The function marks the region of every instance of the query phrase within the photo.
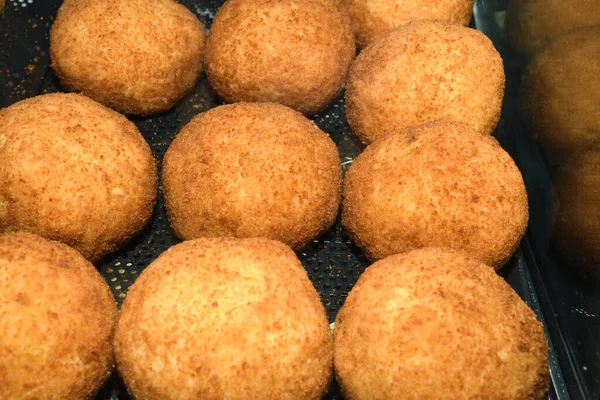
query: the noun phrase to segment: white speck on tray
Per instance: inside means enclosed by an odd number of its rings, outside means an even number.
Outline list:
[[[197,5],[195,5],[195,10],[196,14],[200,16],[207,17],[211,20],[213,20],[215,16],[213,12],[210,9],[206,8],[201,8]]]

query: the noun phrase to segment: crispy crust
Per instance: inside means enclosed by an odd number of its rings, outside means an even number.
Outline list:
[[[23,230],[66,243],[93,261],[116,250],[141,230],[152,214],[157,190],[157,171],[150,148],[134,125],[123,116],[79,94],[49,94],[22,101],[0,111],[0,232]]]
[[[228,0],[217,12],[207,40],[205,67],[210,84],[226,102],[253,101],[264,101],[281,103],[309,115],[323,109],[339,95],[345,83],[350,65],[355,55],[355,47],[349,18],[346,12],[337,1],[325,0]]]
[[[424,0],[418,1],[386,0],[342,0],[350,16],[357,44],[360,47],[364,47],[379,38],[384,36],[394,29],[413,20],[432,20],[443,21],[464,26],[468,26],[472,15],[474,0],[448,0],[433,2]]]
[[[502,60],[492,43],[483,33],[473,29],[441,22],[423,21],[414,21],[401,27],[364,49],[352,65],[346,91],[346,118],[353,132],[365,145],[403,128],[439,120],[445,120],[462,122],[485,134],[491,134],[495,128],[499,118],[504,91],[505,80]]]
[[[144,271],[132,286],[122,307],[115,338],[115,353],[119,372],[133,397],[147,399],[194,399],[201,398],[256,399],[266,398],[289,399],[321,399],[331,379],[332,342],[325,310],[316,291],[295,254],[280,242],[263,239],[203,238],[178,244],[166,251]]]
[[[571,265],[586,275],[600,278],[600,147],[596,146],[593,148],[573,153],[557,171],[554,181],[558,198],[558,212],[554,229],[554,243]]]
[[[342,223],[350,236],[371,260],[378,259],[415,248],[434,246],[460,249],[496,268],[502,267],[512,255],[526,230],[528,219],[528,201],[523,179],[513,160],[491,136],[483,135],[460,123],[438,122],[409,129],[377,141],[356,158],[347,173],[344,181]]]
[[[265,237],[280,240],[298,251],[332,225],[337,215],[341,194],[341,166],[336,146],[328,136],[300,113],[278,104],[270,103],[239,103],[215,108],[194,118],[176,137],[164,158],[162,182],[169,220],[176,235],[183,239],[224,236],[247,237]]]
[[[600,48],[600,27],[580,29],[564,35],[554,40],[536,54],[527,67],[524,76],[522,94],[523,109],[549,161],[553,163],[560,163],[573,151],[589,147],[592,143],[600,141],[600,63],[596,62]]]
[[[547,355],[548,348],[541,323],[537,321],[534,313],[503,280],[484,264],[451,251],[428,248],[389,257],[368,267],[348,296],[336,319],[334,339],[334,363],[336,376],[346,400],[369,399],[498,399],[531,400],[544,398],[549,386]]]
[[[600,10],[597,0],[579,0],[575,1],[553,0],[509,0],[506,12],[505,27],[507,40],[519,51],[527,55],[532,55],[550,40],[572,30],[583,27],[588,27],[600,25]]]
[[[167,110],[193,88],[201,73],[205,38],[204,28],[193,13],[173,0],[101,0],[65,1],[60,8],[51,30],[50,41],[51,65],[65,88],[70,91],[82,92],[101,103],[123,113],[141,115],[155,114]]]
[[[36,235],[21,232],[0,234],[0,337],[0,399],[91,399],[113,370],[112,342],[117,315],[116,305],[109,288],[102,277],[93,266],[74,250],[60,243],[46,240]]]

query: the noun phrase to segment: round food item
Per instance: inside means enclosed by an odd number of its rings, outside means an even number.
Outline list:
[[[168,110],[187,93],[192,90],[201,73],[205,38],[204,28],[195,15],[184,6],[172,0],[101,0],[64,1],[58,12],[50,33],[50,47],[51,65],[65,88],[70,91],[82,92],[97,101],[122,113],[140,115],[154,114]]]
[[[556,246],[570,264],[585,275],[600,277],[600,147],[596,146],[589,149],[573,153],[558,170],[554,181],[557,193],[559,204],[558,212],[554,229],[554,241]]]
[[[21,101],[0,111],[0,232],[24,230],[70,245],[92,262],[107,254],[115,251],[142,229],[152,214],[156,196],[157,182],[156,166],[150,148],[135,126],[123,116],[82,95],[61,93],[44,95]]]
[[[526,69],[523,82],[522,95],[523,109],[544,152],[550,163],[561,163],[573,150],[585,148],[600,139],[600,57],[600,26],[574,31],[555,39],[535,55]]]
[[[202,238],[184,242],[169,249],[145,269],[130,289],[121,309],[115,339],[115,353],[118,370],[132,396],[137,399],[195,399],[199,398],[258,399],[321,399],[331,379],[333,345],[325,310],[316,291],[296,255],[282,243],[267,239]]]
[[[394,29],[413,20],[433,20],[444,21],[459,25],[468,26],[472,16],[474,0],[444,0],[433,2],[422,0],[413,1],[393,0],[373,0],[369,1],[359,0],[342,0],[346,7],[350,16],[358,47],[364,47],[378,38],[385,36]]]
[[[313,114],[327,106],[341,93],[352,61],[355,55],[355,45],[348,15],[337,1],[325,0],[228,0],[218,11],[212,24],[207,41],[205,65],[208,80],[216,92],[227,102],[251,101],[256,102],[274,102],[283,104],[307,114]]]
[[[600,8],[597,0],[573,0],[569,1],[559,0],[509,0],[506,12],[505,28],[508,41],[520,52],[527,55],[531,55],[546,44],[549,40],[569,31],[579,28],[600,25]]]
[[[240,103],[214,108],[198,116],[182,129],[168,149],[164,159],[162,181],[168,217],[175,234],[183,239],[202,237],[265,237],[279,240],[298,250],[304,247],[332,225],[337,215],[341,194],[341,167],[337,149],[332,140],[313,123],[297,112],[282,105],[271,103]]]
[[[393,399],[544,399],[549,387],[547,354],[548,348],[541,325],[533,312],[506,283],[487,266],[458,252],[432,248],[425,248],[389,257],[368,267],[349,294],[336,319],[334,335],[334,364],[336,377],[346,400]]]
[[[45,239],[31,233],[18,232],[14,233],[0,233],[0,344],[2,359],[0,365],[0,399],[91,399],[111,373],[114,361],[112,343],[117,316],[116,304],[109,288],[103,278],[93,266],[74,250],[63,244]]]
[[[380,140],[369,146],[354,160],[344,180],[342,223],[350,236],[370,259],[374,260],[416,248],[431,246],[461,250],[497,269],[503,266],[515,251],[526,229],[528,221],[528,201],[523,179],[513,160],[491,136],[483,135],[460,123],[439,122],[408,129]]]
[[[414,21],[397,29],[390,34],[363,50],[352,66],[346,92],[346,118],[353,132],[365,144],[369,144],[377,139],[391,134],[400,129],[438,120],[464,122],[483,134],[491,134],[498,122],[504,91],[505,80],[502,60],[492,43],[484,34],[476,30],[448,23],[428,21]]]

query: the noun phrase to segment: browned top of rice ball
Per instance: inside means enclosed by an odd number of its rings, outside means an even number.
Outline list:
[[[525,113],[532,125],[546,155],[551,162],[560,163],[571,152],[579,148],[584,148],[600,139],[600,58],[600,27],[580,29],[558,37],[537,53],[526,68],[523,84],[523,105]]]
[[[495,128],[499,118],[505,83],[502,59],[489,39],[479,31],[461,26],[441,22],[423,21],[414,21],[397,29],[390,34],[363,50],[352,66],[346,92],[346,117],[353,131],[363,143],[368,144],[399,129],[438,120],[445,120],[462,122],[485,134],[491,134]]]
[[[162,180],[168,216],[175,233],[185,239],[207,236],[266,237],[282,241],[295,249],[300,249],[331,226],[338,212],[341,188],[341,167],[336,147],[332,140],[313,123],[297,112],[282,105],[271,103],[239,103],[215,108],[196,117],[178,134],[165,155]]]
[[[192,89],[201,73],[205,36],[204,28],[193,13],[173,0],[79,0],[65,2],[59,10],[51,31],[50,42],[50,54],[53,68],[67,90],[82,92],[103,104],[123,113],[141,115],[153,114],[167,110]]]
[[[354,160],[345,177],[342,223],[350,235],[371,260],[416,248],[431,246],[460,249],[496,268],[503,266],[512,255],[525,232],[528,221],[528,208],[527,195],[522,177],[513,160],[492,137],[480,134],[467,126],[459,123],[439,122],[409,129],[380,140],[370,146]]]
[[[559,0],[509,0],[506,12],[506,35],[509,41],[522,53],[530,55],[542,47],[550,40],[564,33],[577,28],[600,25],[600,8],[597,0],[573,0],[569,1]]]
[[[363,47],[380,37],[384,36],[395,28],[414,20],[433,20],[444,21],[465,26],[469,25],[472,14],[474,0],[445,0],[432,2],[425,0],[408,1],[398,0],[342,0],[346,7],[351,18],[352,26],[358,46]]]
[[[348,296],[336,319],[335,329],[334,360],[336,376],[346,400],[372,399],[542,399],[549,387],[547,356],[548,348],[541,325],[533,312],[504,281],[485,265],[460,253],[428,248],[389,257],[368,267]]]
[[[182,243],[166,251],[143,272],[131,288],[122,307],[115,339],[115,353],[119,372],[134,398],[177,399],[219,398],[238,399],[321,399],[331,378],[332,341],[325,311],[317,293],[296,256],[287,246],[272,240],[260,239],[204,238]]]
[[[113,366],[112,338],[117,316],[116,304],[108,286],[94,267],[74,250],[65,245],[44,239],[36,235],[25,233],[0,234],[0,350],[0,399],[90,399],[110,374]]]
[[[219,95],[228,102],[249,101],[264,101],[281,103],[307,114],[312,114],[324,108],[339,95],[346,80],[349,68],[355,54],[355,47],[349,18],[346,12],[337,1],[325,0],[228,0],[217,12],[207,40],[205,66],[209,82]]]
[[[21,101],[0,111],[0,231],[26,230],[68,244],[93,261],[115,250],[142,229],[152,214],[156,194],[157,178],[156,167],[149,147],[135,126],[123,116],[79,94],[49,94]]]
[[[597,145],[588,149],[573,153],[557,171],[554,181],[558,198],[558,212],[554,229],[554,237],[556,245],[567,259],[569,263],[586,273],[591,272],[600,278],[600,146]]]

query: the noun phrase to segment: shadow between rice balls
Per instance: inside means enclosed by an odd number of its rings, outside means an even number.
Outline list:
[[[0,366],[0,399],[91,399],[111,373],[114,365],[112,343],[117,316],[117,308],[110,289],[98,271],[76,251],[61,243],[50,241],[29,233],[19,232],[15,233],[0,233],[0,313],[0,352],[2,359]]]
[[[504,280],[486,265],[461,253],[442,249],[426,248],[384,258],[367,268],[349,294],[336,319],[334,335],[334,364],[336,377],[346,400],[398,399],[544,399],[549,389],[548,348],[542,325],[531,310]]]
[[[553,164],[559,164],[566,159],[571,152],[587,148],[594,143],[600,141],[600,61],[598,57],[600,50],[600,25],[599,27],[583,28],[566,34],[555,39],[537,53],[528,65],[524,74],[522,92],[523,109],[544,152],[548,161]]]
[[[197,17],[184,6],[173,0],[77,0],[64,2],[58,12],[50,33],[50,48],[51,66],[65,88],[70,91],[82,92],[97,101],[122,113],[145,116],[162,112],[169,109],[186,94],[192,90],[201,73],[206,32]]]
[[[332,225],[337,215],[341,194],[341,167],[337,148],[329,136],[301,114],[285,106],[273,103],[238,103],[214,108],[195,117],[175,138],[164,158],[162,181],[167,213],[173,230],[177,236],[183,239],[202,237],[265,237],[279,240],[298,250],[304,247]]]
[[[521,174],[511,157],[500,146],[494,138],[477,132],[466,125],[454,122],[436,122],[399,131],[370,145],[354,161],[345,176],[343,195],[342,225],[353,240],[365,253],[369,259],[374,260],[416,248],[431,246],[461,250],[497,269],[503,266],[513,254],[526,230],[529,216],[527,194]]]
[[[121,310],[115,337],[115,354],[119,372],[132,396],[139,399],[288,399],[321,399],[331,381],[333,344],[325,310],[315,289],[294,252],[282,243],[267,239],[202,238],[184,242],[169,249],[143,271],[129,291]]]
[[[398,0],[342,0],[350,16],[358,47],[364,47],[379,38],[384,36],[396,28],[413,20],[432,20],[443,21],[464,26],[468,26],[472,16],[474,0],[445,0],[434,2],[419,0],[408,1]]]
[[[355,46],[349,18],[345,9],[337,1],[325,0],[228,0],[218,9],[207,39],[205,66],[208,80],[215,91],[228,103],[244,101],[255,102],[274,102],[284,104],[309,116],[325,108],[342,92],[350,65],[355,55]]]
[[[96,261],[102,257],[117,250],[140,231],[146,225],[153,211],[157,187],[157,171],[150,147],[134,125],[123,116],[82,95],[58,93],[39,96],[18,102],[0,111],[0,232],[24,230],[70,245],[91,261]]]
[[[356,59],[351,68],[346,91],[346,118],[354,134],[366,145],[404,128],[438,120],[444,120],[461,122],[484,134],[492,134],[499,119],[505,84],[505,79],[502,59],[490,40],[481,32],[465,27],[437,21],[412,21],[366,47]]]

